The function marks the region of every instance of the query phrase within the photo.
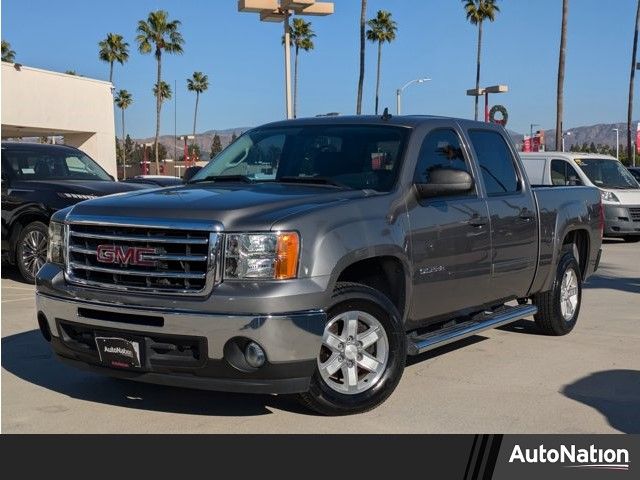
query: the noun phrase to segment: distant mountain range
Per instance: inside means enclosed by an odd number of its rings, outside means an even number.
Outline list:
[[[619,128],[619,141],[621,148],[626,147],[627,137],[627,123],[599,124],[587,126],[582,126],[569,129],[565,135],[565,149],[569,150],[572,145],[595,144],[608,145],[615,148],[616,140],[616,135],[615,128]],[[545,142],[548,151],[553,149],[555,141],[555,129],[544,130]],[[516,144],[521,144],[525,135],[510,131],[510,133]],[[632,140],[635,141],[635,132],[638,121],[634,121],[632,128]]]
[[[616,137],[615,128],[619,128],[619,141],[622,146],[626,146],[626,122],[608,124],[600,124],[571,128],[565,136],[565,147],[567,151],[575,144],[581,145],[585,143],[589,144],[593,143],[615,147]],[[226,147],[230,142],[233,134],[240,135],[252,127],[237,127],[220,130],[210,130],[196,134],[196,142],[200,147],[203,159],[207,158],[210,151],[213,138],[216,133],[220,136],[222,146]],[[172,156],[174,149],[174,137],[170,135],[161,135],[160,142],[167,148],[168,156]],[[548,150],[554,149],[555,129],[545,130],[545,142]],[[523,143],[524,134],[516,132],[509,131],[515,143],[519,146]],[[177,143],[178,157],[182,155],[184,144],[178,138]],[[148,143],[154,141],[153,137],[149,138],[133,139],[139,143]],[[638,121],[635,120],[632,135],[635,130]]]

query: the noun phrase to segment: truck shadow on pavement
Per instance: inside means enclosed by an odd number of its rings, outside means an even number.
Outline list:
[[[583,289],[587,290],[594,289],[605,289],[616,290],[631,293],[640,293],[640,277],[619,277],[600,275],[596,274],[588,279],[583,285]]]
[[[566,397],[592,407],[604,415],[611,426],[623,433],[640,433],[640,370],[607,370],[593,373],[566,386],[561,391]]]
[[[73,398],[93,402],[135,409],[204,416],[253,416],[271,414],[270,408],[301,414],[314,415],[295,400],[292,396],[258,395],[245,395],[169,387],[116,379],[74,369],[63,364],[56,357],[37,329],[2,338],[2,367],[7,371],[28,382]]]

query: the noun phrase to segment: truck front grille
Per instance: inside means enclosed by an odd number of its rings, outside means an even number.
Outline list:
[[[209,293],[212,287],[220,281],[221,234],[200,230],[182,230],[134,226],[121,226],[86,224],[68,224],[67,240],[66,275],[71,283],[113,290],[134,291],[153,293],[173,293],[185,295],[203,295]]]
[[[631,207],[633,208],[629,208],[629,213],[632,221],[640,221],[640,207]]]

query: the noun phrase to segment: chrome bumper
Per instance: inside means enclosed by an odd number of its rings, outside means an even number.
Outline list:
[[[189,311],[155,310],[99,304],[57,297],[36,293],[37,313],[43,312],[46,317],[52,336],[56,337],[60,336],[56,320],[68,321],[91,327],[170,335],[201,337],[206,339],[208,358],[215,360],[224,359],[224,347],[227,341],[235,337],[243,337],[256,341],[265,349],[269,362],[273,364],[311,360],[315,359],[320,349],[326,315],[320,311],[297,312],[289,314],[267,315],[239,315],[217,314]],[[97,320],[80,315],[79,308],[126,315],[163,317],[163,326],[152,326],[116,321]]]

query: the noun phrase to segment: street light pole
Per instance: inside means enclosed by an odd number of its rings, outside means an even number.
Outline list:
[[[317,2],[314,0],[238,0],[238,11],[242,12],[257,13],[260,15],[260,20],[266,22],[284,22],[284,43],[283,41],[284,55],[285,91],[285,111],[287,120],[293,118],[292,98],[291,89],[291,54],[290,50],[291,38],[291,31],[289,21],[291,15],[316,16],[327,16],[334,13],[334,4],[331,2]]]
[[[617,128],[612,129],[616,132],[616,159],[619,160],[619,129]]]
[[[401,87],[396,90],[396,107],[397,115],[401,115],[401,97],[404,90],[411,85],[415,83],[420,83],[418,84],[424,83],[431,80],[431,78],[425,77],[411,80]]]

